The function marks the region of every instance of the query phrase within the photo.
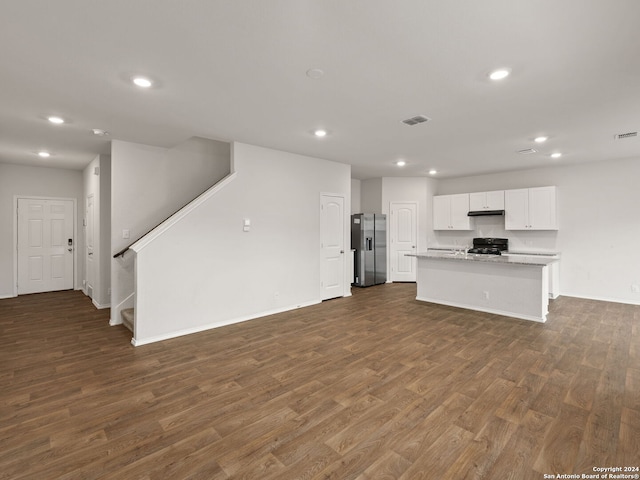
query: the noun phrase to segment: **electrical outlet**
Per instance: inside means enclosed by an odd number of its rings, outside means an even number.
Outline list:
[[[640,285],[636,284],[632,284],[631,287],[632,292],[635,293],[640,293]]]
[[[485,300],[489,300],[489,292],[487,291],[483,291],[483,295]]]

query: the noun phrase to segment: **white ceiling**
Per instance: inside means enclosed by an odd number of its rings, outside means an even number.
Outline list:
[[[99,153],[108,153],[110,138],[168,147],[194,136],[244,142],[351,164],[354,178],[425,174],[432,167],[445,177],[640,156],[640,139],[614,140],[614,134],[640,130],[640,0],[309,0],[2,0],[0,7],[0,162],[81,169]],[[129,83],[134,74],[146,74],[158,82],[154,88],[143,91]],[[522,156],[514,152],[534,146],[532,138],[544,134],[550,137],[537,154]],[[513,70],[510,77],[498,83],[486,78],[489,70],[505,66]],[[400,121],[421,113],[432,120],[410,128]],[[68,123],[56,127],[45,120],[52,113],[66,118]],[[313,67],[326,72],[321,79],[310,79],[305,73]],[[318,126],[330,131],[323,140],[311,135]],[[94,137],[91,128],[107,129],[110,137]],[[35,154],[43,148],[54,154],[45,160]],[[402,170],[393,164],[400,157],[409,163]],[[556,161],[548,156],[553,150],[565,153]]]

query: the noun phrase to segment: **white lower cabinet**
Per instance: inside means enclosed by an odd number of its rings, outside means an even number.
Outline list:
[[[556,186],[550,186],[548,187],[542,187],[523,189],[505,190],[505,230],[557,230],[556,191]]]

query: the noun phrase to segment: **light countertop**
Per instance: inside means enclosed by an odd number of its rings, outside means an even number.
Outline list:
[[[495,255],[460,253],[455,253],[449,250],[437,250],[431,249],[426,252],[421,252],[414,255],[407,255],[419,258],[438,259],[456,261],[466,261],[498,264],[513,265],[521,265],[544,266],[560,261],[557,258],[549,258],[548,253],[543,256],[542,254],[526,255],[520,254],[511,256],[507,255]]]
[[[562,254],[556,251],[536,250],[510,249],[501,253],[506,256],[507,254],[514,255],[539,256],[559,256]],[[444,251],[449,252],[454,251],[461,248],[460,246],[433,246],[427,248],[427,251]],[[471,249],[471,246],[467,247]]]

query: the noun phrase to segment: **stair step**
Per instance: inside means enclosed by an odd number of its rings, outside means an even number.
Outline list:
[[[123,323],[129,330],[133,332],[134,318],[135,318],[134,313],[134,309],[132,308],[126,308],[128,309],[123,309],[121,312]]]

